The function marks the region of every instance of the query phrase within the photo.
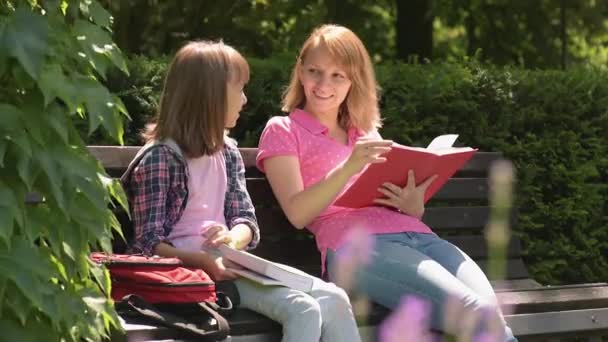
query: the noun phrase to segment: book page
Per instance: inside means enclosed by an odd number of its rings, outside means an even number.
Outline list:
[[[456,140],[457,140],[458,136],[457,134],[445,134],[447,135],[442,135],[435,138],[432,141],[427,147],[428,150],[437,150],[442,149],[451,148]]]
[[[218,249],[224,257],[252,271],[276,280],[288,287],[305,292],[311,292],[314,281],[314,277],[292,267],[272,262],[244,251],[236,250],[231,248],[226,245],[220,245]]]
[[[281,282],[272,278],[263,275],[256,272],[245,269],[227,268],[231,271],[243,277],[251,280],[260,284],[270,286],[283,286],[285,285]]]

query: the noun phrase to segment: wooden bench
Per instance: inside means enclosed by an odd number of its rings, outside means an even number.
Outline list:
[[[507,271],[506,278],[491,280],[501,303],[510,306],[512,311],[506,318],[515,333],[521,341],[555,339],[574,336],[599,341],[602,335],[608,336],[608,283],[560,286],[543,286],[530,278],[523,258],[520,240],[513,236],[508,247]],[[439,191],[427,207],[423,220],[441,236],[458,246],[474,259],[484,270],[487,266],[488,251],[483,231],[489,215],[488,198],[487,172],[491,163],[501,157],[500,153],[480,152]],[[261,243],[254,253],[265,258],[294,266],[317,276],[320,272],[320,257],[311,234],[293,228],[282,212],[265,177],[255,167],[256,148],[240,148],[246,167],[247,186],[255,206],[262,237]],[[232,341],[280,341],[280,325],[262,316],[244,309],[240,309],[230,318]],[[140,147],[90,146],[89,151],[100,160],[110,175],[119,176]],[[124,326],[130,339],[178,339],[183,338],[166,329],[125,322]],[[368,340],[375,340],[374,328],[388,314],[388,310],[373,305],[370,314],[360,322],[362,334]]]

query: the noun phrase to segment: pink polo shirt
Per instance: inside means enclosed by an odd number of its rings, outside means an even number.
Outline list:
[[[304,188],[308,188],[326,177],[329,172],[349,157],[356,141],[365,134],[351,127],[348,132],[348,144],[345,145],[335,140],[328,135],[328,128],[319,122],[315,117],[303,110],[297,108],[288,116],[277,116],[270,119],[261,135],[257,160],[257,167],[264,173],[263,160],[270,157],[292,155],[298,158],[300,165],[300,170]],[[354,228],[360,228],[371,234],[377,234],[403,232],[411,232],[432,233],[431,229],[418,219],[381,206],[366,207],[357,209],[347,208],[330,205],[307,227],[315,236],[318,248],[322,256],[322,265],[324,265],[327,248],[335,250],[341,247],[345,242],[348,231]],[[349,181],[354,182],[356,176]],[[379,136],[376,132],[372,134]]]

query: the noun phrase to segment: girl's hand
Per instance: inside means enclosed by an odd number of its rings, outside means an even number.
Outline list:
[[[424,213],[424,196],[427,189],[438,176],[434,175],[426,179],[423,183],[418,186],[415,185],[415,179],[413,170],[409,170],[407,183],[405,187],[401,188],[391,183],[385,183],[377,190],[386,196],[386,198],[379,199],[375,199],[374,203],[385,205],[397,209],[402,213],[421,219]]]
[[[219,256],[214,259],[212,264],[205,270],[214,281],[229,280],[233,280],[239,277],[236,273],[226,268],[235,265],[226,260]]]
[[[375,140],[359,139],[356,143],[350,156],[345,163],[343,167],[353,175],[358,173],[368,164],[382,163],[386,161],[386,158],[380,156],[389,151],[393,142],[389,140]]]
[[[204,243],[205,246],[217,248],[222,244],[232,244],[232,237],[229,230],[225,225],[218,224],[210,227],[202,234],[206,239]]]

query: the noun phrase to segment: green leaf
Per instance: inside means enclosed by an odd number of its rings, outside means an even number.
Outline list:
[[[111,14],[100,5],[98,1],[93,1],[89,6],[88,10],[91,17],[96,24],[102,27],[110,28],[112,23],[112,18]]]
[[[44,17],[34,13],[21,5],[10,18],[4,29],[3,41],[0,45],[6,48],[9,55],[16,58],[27,72],[33,79],[38,79],[39,73],[47,51],[48,31],[48,24]]]
[[[10,241],[13,234],[14,222],[11,210],[5,207],[0,207],[0,239],[7,244],[10,244]],[[0,196],[2,195],[0,192]]]
[[[31,158],[32,156],[32,147],[30,141],[30,139],[23,133],[25,132],[21,132],[21,134],[16,134],[9,136],[7,136],[8,140],[12,141],[20,151],[19,155],[20,154],[22,158]]]
[[[33,165],[32,158],[26,157],[27,156],[22,156],[17,162],[17,173],[19,177],[25,184],[28,190],[31,190],[33,187],[35,179],[36,169]]]
[[[2,336],[4,340],[9,341],[57,341],[62,340],[56,331],[51,330],[49,327],[34,320],[28,322],[28,327],[24,329],[23,325],[8,318],[3,317],[0,321],[0,331],[2,331]]]
[[[64,182],[64,175],[59,171],[61,171],[56,160],[56,156],[51,156],[48,150],[37,150],[34,158],[41,170],[46,176],[48,181],[47,185],[49,186],[55,201],[61,210],[65,212],[65,198],[64,193],[62,190],[62,186]]]
[[[51,263],[40,255],[37,248],[30,243],[21,239],[13,239],[11,249],[5,253],[0,253],[0,273],[13,281],[23,294],[26,297],[31,301],[32,305],[39,308],[44,309],[43,296],[52,294],[53,290],[46,281],[53,276]]]
[[[4,131],[17,133],[21,134],[24,127],[21,117],[22,113],[19,109],[12,105],[0,103],[0,131]]]
[[[19,206],[17,204],[17,198],[11,188],[1,181],[0,182],[0,237],[6,244],[10,244],[10,240],[14,227],[14,223],[15,219],[22,223],[19,219],[21,215]]]
[[[82,20],[77,20],[74,26],[74,33],[82,48],[85,55],[89,58],[89,62],[93,68],[98,71],[101,76],[105,78],[106,71],[108,66],[108,60],[122,71],[128,74],[126,63],[118,47],[112,41],[110,34],[99,27],[89,22]]]
[[[0,167],[4,168],[4,158],[6,153],[7,145],[5,140],[0,138]]]
[[[46,122],[57,134],[61,139],[64,144],[67,144],[68,142],[69,133],[68,128],[71,124],[68,120],[64,107],[56,103],[52,103],[47,109],[47,113],[43,117]]]
[[[88,78],[81,78],[77,80],[77,86],[84,96],[84,100],[89,117],[89,134],[95,131],[101,124],[112,137],[122,144],[124,130],[120,112],[120,106],[116,108],[116,97],[112,96],[107,89],[94,79]]]
[[[129,212],[128,201],[122,185],[118,179],[110,178],[104,176],[100,174],[99,176],[102,182],[106,187],[112,197],[117,200],[120,205],[125,211]]]
[[[52,64],[48,64],[43,67],[38,85],[44,96],[44,104],[47,105],[57,97],[63,101],[67,106],[70,112],[76,112],[78,97],[77,90],[72,83],[72,81],[67,78],[63,71],[62,67],[59,64],[53,63]]]

